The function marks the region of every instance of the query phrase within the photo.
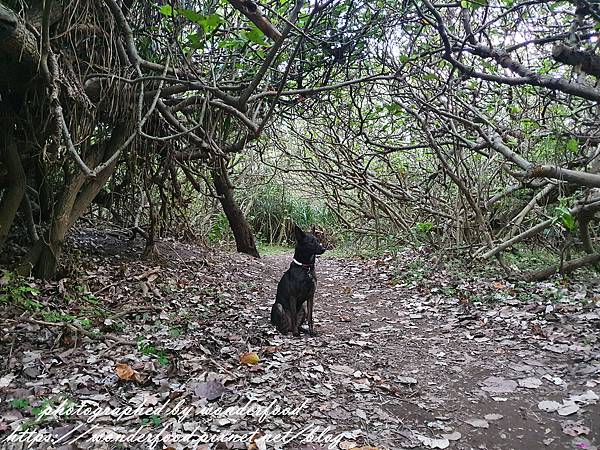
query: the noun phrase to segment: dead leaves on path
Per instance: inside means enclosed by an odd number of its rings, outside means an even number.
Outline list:
[[[123,363],[117,363],[115,368],[115,372],[119,378],[119,379],[123,380],[128,381],[142,382],[142,378],[140,374],[133,369],[132,367],[127,364]]]
[[[256,260],[228,254],[205,255],[204,259],[187,254],[159,268],[136,260],[122,263],[94,257],[80,283],[98,293],[97,314],[90,323],[90,333],[115,333],[135,344],[140,339],[146,342],[143,353],[136,345],[121,346],[79,335],[78,343],[66,348],[58,330],[30,322],[13,327],[18,340],[8,362],[9,374],[0,378],[3,400],[25,399],[37,408],[39,399],[65,395],[101,406],[122,402],[153,405],[181,401],[193,408],[181,428],[203,424],[209,431],[261,429],[263,433],[297,429],[303,423],[334,427],[341,435],[338,450],[469,447],[476,436],[480,441],[512,427],[520,410],[533,411],[549,432],[541,431],[539,445],[571,445],[571,439],[593,439],[595,430],[589,423],[590,409],[597,408],[600,373],[596,359],[599,316],[598,303],[589,299],[600,298],[593,287],[546,284],[524,286],[466,275],[458,278],[440,267],[430,271],[426,259],[413,257],[359,261],[350,259],[320,261],[318,265],[319,284],[314,312],[319,338],[279,336],[267,321],[277,279],[289,260]],[[247,417],[194,418],[195,411],[214,405],[242,405],[252,399],[301,408],[296,417],[275,416],[263,422]],[[83,293],[72,300],[76,280],[68,280],[41,292],[45,302],[82,309],[94,300]],[[14,408],[0,415],[0,429],[31,417],[31,410]],[[258,434],[249,448],[260,450],[269,444]],[[298,449],[324,449],[327,444],[301,445]],[[164,442],[165,446],[181,450],[174,442]],[[405,264],[421,262],[415,271]],[[164,424],[175,423],[163,417]]]

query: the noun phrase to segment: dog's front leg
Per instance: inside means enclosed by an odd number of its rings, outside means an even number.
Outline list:
[[[297,298],[292,295],[289,299],[289,311],[291,322],[291,331],[294,336],[299,336],[299,327],[297,309]]]
[[[308,333],[308,330],[303,328],[302,326],[305,322],[308,316],[307,307],[307,303],[303,302],[300,307],[298,312],[297,317],[298,328],[300,333]]]
[[[315,335],[313,324],[313,311],[314,299],[314,295],[311,295],[307,300],[307,309],[309,332],[310,335],[313,336]]]

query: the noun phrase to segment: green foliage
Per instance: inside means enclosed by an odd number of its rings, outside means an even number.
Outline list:
[[[168,18],[182,17],[194,24],[200,26],[201,31],[188,34],[184,45],[190,48],[201,49],[205,47],[206,42],[221,25],[225,23],[224,19],[220,14],[216,13],[205,15],[190,9],[180,8],[174,8],[170,5],[161,5],[158,9],[161,14]]]
[[[395,283],[398,283],[402,281],[411,283],[417,283],[422,281],[428,274],[429,270],[426,266],[424,261],[420,259],[416,259],[411,261],[395,275],[392,281]]]
[[[577,226],[575,217],[571,214],[568,208],[564,206],[559,206],[555,208],[555,217],[565,228],[569,232],[573,233],[577,231]]]
[[[70,398],[60,396],[62,397],[36,399],[34,407],[25,399],[16,399],[11,402],[12,406],[18,409],[26,409],[31,407],[31,412],[34,418],[26,421],[21,424],[21,430],[23,431],[35,428],[41,423],[45,421],[53,420],[52,416],[46,413],[47,409],[56,410],[61,404],[65,403],[65,409],[59,414],[65,418],[69,416],[69,409],[75,406],[74,401]]]
[[[159,427],[162,423],[162,421],[160,417],[155,415],[149,416],[151,417],[141,419],[140,422],[143,426],[150,426],[154,428]]]
[[[275,256],[283,254],[288,253],[293,250],[291,247],[284,246],[265,243],[259,242],[257,246],[259,253],[263,256]]]
[[[487,5],[488,1],[489,0],[461,0],[460,5],[461,3],[461,7],[466,8],[468,8],[474,10],[483,6]]]
[[[208,234],[208,238],[210,242],[215,243],[224,240],[230,231],[229,223],[226,216],[223,212],[219,212],[216,216],[213,222]]]
[[[49,407],[53,406],[53,402],[49,399],[43,399],[41,403],[37,406],[33,408],[32,409],[32,413],[37,416],[39,416],[42,412],[43,411]]]
[[[522,128],[525,133],[530,133],[540,128],[540,126],[538,122],[531,118],[526,118],[521,120],[521,124]]]
[[[554,210],[554,221],[559,223],[569,232],[574,234],[577,230],[577,225],[575,217],[570,213],[568,205],[572,202],[572,197],[560,197],[558,206]]]
[[[26,399],[12,399],[10,403],[12,408],[19,409],[25,409],[29,407],[30,405],[28,400]]]
[[[507,252],[503,253],[504,262],[511,267],[518,267],[520,270],[525,272],[538,270],[547,267],[556,263],[557,259],[556,255],[550,250],[543,248],[533,248],[523,245],[515,245],[512,252]]]
[[[177,10],[173,8],[169,5],[164,5],[159,8],[159,12],[164,15],[168,17],[175,17],[177,14]]]
[[[42,308],[42,305],[33,298],[39,295],[39,291],[33,283],[11,272],[4,271],[0,280],[0,288],[5,292],[0,295],[0,303],[11,303],[31,311],[36,311]]]
[[[151,356],[155,357],[160,364],[165,366],[169,364],[169,357],[166,351],[159,349],[153,345],[140,340],[138,343],[138,349],[140,353],[147,356]]]
[[[385,108],[390,114],[395,115],[402,115],[404,111],[401,105],[400,105],[396,103],[392,103],[385,105]]]
[[[552,135],[543,138],[538,141],[535,146],[535,157],[544,161],[554,161],[559,162],[564,159],[565,156],[570,156],[579,154],[580,148],[578,140],[574,138],[566,139]]]
[[[424,234],[429,232],[433,230],[434,226],[435,225],[431,222],[419,222],[415,224],[415,231],[418,233]]]
[[[81,315],[79,316],[68,314],[56,309],[52,309],[47,305],[34,299],[39,296],[40,292],[33,282],[18,276],[11,272],[3,272],[0,282],[0,288],[3,292],[0,296],[0,303],[9,303],[39,315],[45,321],[55,323],[75,323],[86,329],[92,328],[92,321],[87,317],[102,317],[107,315],[106,311],[102,308],[100,300],[88,291],[87,287],[83,285],[77,284],[71,287],[67,287],[68,291],[64,295],[64,301],[70,304],[74,304]]]
[[[566,150],[571,153],[573,154],[577,154],[579,149],[579,144],[577,140],[578,139],[572,138],[567,141],[566,146]]]
[[[67,323],[71,323],[75,321],[76,317],[72,315],[66,314],[61,313],[53,311],[43,311],[41,314],[45,321],[56,323],[62,322]]]
[[[268,45],[264,39],[264,33],[252,24],[249,31],[244,30],[240,33],[243,39],[259,45],[261,46],[268,47]]]
[[[287,235],[289,224],[294,223],[307,231],[314,224],[328,229],[336,224],[335,218],[329,209],[315,202],[314,203],[292,192],[286,191],[282,185],[271,184],[261,186],[253,192],[249,194],[242,200],[249,205],[247,216],[249,221],[260,240],[269,243],[282,243],[290,240],[291,236]]]
[[[92,324],[92,322],[88,319],[80,319],[79,322],[79,324],[82,328],[87,329],[91,328]]]

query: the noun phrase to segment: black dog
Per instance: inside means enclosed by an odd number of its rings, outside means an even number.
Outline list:
[[[278,331],[284,334],[291,331],[295,337],[299,335],[299,328],[308,318],[309,333],[314,336],[313,323],[313,304],[317,281],[315,270],[315,255],[323,254],[325,249],[313,234],[304,232],[295,224],[294,231],[297,242],[293,260],[289,268],[283,275],[277,287],[276,301],[271,310],[271,323],[277,327]]]

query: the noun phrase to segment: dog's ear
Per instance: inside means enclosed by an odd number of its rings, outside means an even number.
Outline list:
[[[305,236],[305,234],[303,230],[295,224],[294,227],[294,233],[297,240],[297,241],[301,241]]]

